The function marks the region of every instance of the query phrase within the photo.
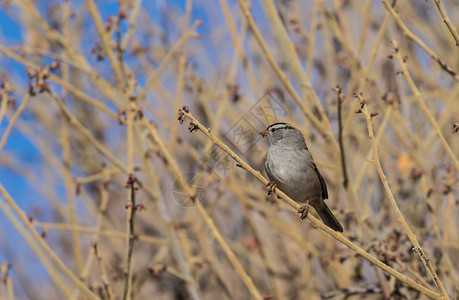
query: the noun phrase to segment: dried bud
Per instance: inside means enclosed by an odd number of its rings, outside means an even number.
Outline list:
[[[136,205],[136,210],[141,211],[145,211],[146,209],[146,208],[143,204],[140,204]]]
[[[9,108],[14,109],[15,109],[16,99],[14,97],[10,97],[8,100],[8,103],[7,104]]]
[[[125,123],[126,119],[126,112],[123,110],[118,110],[118,114],[117,112],[118,117],[118,121],[119,125],[123,125]]]
[[[180,124],[183,124],[185,116],[184,115],[183,111],[180,109],[179,110],[178,116],[177,120],[178,120]]]
[[[55,70],[58,68],[59,68],[60,64],[58,61],[53,61],[49,66],[50,70],[54,71]]]
[[[43,82],[40,86],[39,93],[48,92],[50,92],[50,90],[49,86],[47,82]]]
[[[29,83],[29,91],[28,91],[31,96],[35,96],[36,94],[36,92],[34,90],[34,85]]]
[[[116,22],[116,17],[114,15],[110,15],[107,19],[108,24],[110,24],[110,25]]]
[[[452,132],[453,134],[458,132],[459,130],[459,122],[455,123],[453,123],[452,126],[453,127]]]
[[[35,69],[27,67],[27,69],[26,67],[24,71],[27,75],[28,73],[29,80],[33,79],[34,78],[38,75],[38,73]]]
[[[415,181],[421,178],[424,173],[423,171],[415,168],[412,168],[411,171],[410,176],[413,181]]]
[[[49,75],[49,68],[46,68],[42,70],[41,75],[41,79],[44,80],[48,79]]]
[[[123,19],[127,18],[128,14],[127,16],[127,13],[122,9],[121,8],[118,14],[118,16],[119,20],[123,20]]]
[[[389,59],[393,59],[393,54],[392,53],[388,55],[387,58]]]
[[[416,253],[419,253],[422,249],[419,247],[413,247],[412,250],[413,251]]]
[[[341,85],[337,85],[333,88],[331,88],[331,92],[332,91],[339,95],[339,93],[340,95],[342,91],[342,87]]]
[[[126,182],[126,186],[129,187],[133,185],[137,182],[137,177],[135,176],[131,173],[129,175],[128,173],[128,178]]]
[[[362,113],[362,109],[358,109],[354,111],[356,113],[358,113],[356,114]]]
[[[144,115],[143,112],[142,108],[140,108],[137,110],[137,114],[135,118],[136,119],[142,119]]]
[[[372,112],[370,115],[371,119],[372,118],[378,115],[380,113],[376,112]]]
[[[76,182],[75,185],[75,195],[78,196],[80,194],[81,190],[81,184],[78,182]]]
[[[452,186],[449,184],[445,184],[444,189],[442,193],[445,195],[446,195],[452,192]]]
[[[408,59],[408,56],[406,55],[404,56],[403,56],[402,60],[405,64]]]
[[[190,133],[196,130],[199,130],[199,127],[194,122],[190,121],[188,128],[188,129],[190,132]]]

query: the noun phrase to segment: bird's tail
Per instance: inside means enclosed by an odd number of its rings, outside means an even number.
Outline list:
[[[339,222],[325,203],[325,202],[322,201],[323,206],[321,205],[320,209],[316,209],[316,210],[320,217],[327,226],[336,231],[343,232],[343,228]]]

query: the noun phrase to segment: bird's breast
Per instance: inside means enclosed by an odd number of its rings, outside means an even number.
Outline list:
[[[297,150],[289,151],[282,149],[278,149],[271,147],[267,154],[266,170],[271,180],[275,182],[278,188],[281,190],[294,200],[298,202],[305,202],[307,199],[312,200],[320,197],[320,183],[318,178],[311,166],[312,160],[308,162],[308,153]]]

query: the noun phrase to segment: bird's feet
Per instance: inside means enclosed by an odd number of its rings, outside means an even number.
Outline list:
[[[301,220],[305,219],[308,215],[309,209],[309,200],[307,200],[305,205],[299,208],[301,209],[298,209],[298,213],[300,214],[300,218]]]
[[[266,195],[270,196],[273,192],[274,194],[276,187],[276,183],[274,181],[270,181],[266,186],[268,189],[268,194]]]

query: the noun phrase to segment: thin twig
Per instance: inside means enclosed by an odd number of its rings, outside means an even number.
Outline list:
[[[365,159],[361,168],[355,180],[353,185],[355,190],[359,190],[360,189],[360,185],[363,178],[369,165],[369,161],[373,159],[373,154],[372,149],[370,149],[365,157]],[[390,118],[394,109],[393,105],[390,105],[386,111],[384,112],[384,116],[383,120],[379,126],[378,131],[376,134],[375,142],[377,146],[378,145],[383,135]]]
[[[1,97],[0,110],[0,127],[2,122],[4,116],[5,116],[8,106],[8,95],[6,91],[0,93]]]
[[[3,134],[1,139],[0,142],[0,152],[1,152],[6,143],[9,136],[16,122],[23,111],[25,109],[26,105],[31,97],[29,93],[27,93],[22,100],[20,105],[16,111],[13,115],[8,125],[8,126]]]
[[[306,73],[309,78],[311,77],[315,62],[314,61],[315,51],[316,39],[318,28],[318,24],[319,6],[321,2],[320,0],[314,0],[313,3],[311,11],[310,30],[308,47],[307,56],[307,61],[308,63]]]
[[[131,211],[128,214],[128,226],[127,233],[128,237],[127,244],[126,265],[124,271],[124,282],[123,295],[122,299],[126,300],[131,298],[132,278],[132,258],[134,246],[135,238],[135,216],[137,208],[136,205],[136,194],[137,186],[136,188],[137,181],[136,177],[130,174],[126,186],[129,190],[130,194],[130,199],[126,206],[127,209]]]
[[[72,161],[70,143],[70,134],[68,118],[63,113],[61,119],[62,124],[60,132],[60,139],[62,151],[63,165],[63,177],[65,185],[67,202],[68,202],[68,216],[71,224],[76,225],[77,223],[74,194],[74,183],[71,174]],[[78,232],[72,232],[73,249],[77,268],[77,272],[81,279],[81,277],[83,270],[83,256]],[[63,40],[69,45],[69,20],[70,16],[69,9],[69,2],[65,2],[62,6]],[[69,65],[66,63],[62,63],[60,67],[62,71],[62,81],[69,83]],[[61,95],[61,100],[64,104],[68,95],[68,90],[63,87]]]
[[[93,20],[99,36],[105,55],[107,56],[115,76],[116,81],[119,88],[124,87],[121,74],[119,62],[115,57],[112,50],[111,41],[106,31],[101,19],[99,11],[96,5],[93,0],[87,0],[86,2],[88,10]]]
[[[134,101],[128,100],[125,97],[126,126],[126,138],[127,150],[126,148],[128,179],[126,185],[128,189],[128,202],[126,206],[126,242],[125,261],[124,272],[125,280],[122,300],[127,300],[131,299],[132,279],[132,256],[134,244],[134,222],[136,210],[135,195],[137,187],[133,186],[138,183],[137,179],[134,175],[134,158],[135,154],[134,135],[134,117],[138,110],[134,108],[135,106]],[[132,76],[128,83],[128,94],[133,91],[134,79]]]
[[[349,180],[348,181],[348,176],[347,172],[345,155],[344,151],[343,136],[342,112],[342,103],[344,100],[344,95],[342,92],[342,88],[338,86],[337,85],[336,91],[337,95],[338,117],[338,132],[339,136],[338,136],[340,152],[342,170],[343,178],[343,185],[346,189],[347,188]]]
[[[97,259],[101,275],[100,280],[101,278],[102,283],[107,294],[110,300],[114,300],[115,298],[113,294],[108,276],[106,272],[106,270],[102,260],[102,257],[99,252],[97,243],[94,243],[93,246],[94,252]]]
[[[459,48],[459,36],[455,26],[453,25],[448,16],[440,0],[434,0],[434,1],[443,20],[454,39],[457,47],[458,46]]]
[[[362,104],[361,110],[366,118],[369,135],[373,151],[374,160],[379,176],[384,187],[387,197],[397,217],[398,221],[402,226],[414,247],[413,249],[419,256],[433,280],[437,286],[443,299],[449,299],[449,298],[431,263],[429,258],[421,247],[410,227],[403,216],[389,186],[387,179],[383,171],[379,157],[374,136],[372,122],[372,117],[373,113],[370,114],[368,110],[368,106],[361,93],[355,93],[356,98],[358,98]]]
[[[125,238],[126,234],[124,232],[111,230],[103,230],[96,228],[90,228],[78,225],[67,224],[63,223],[46,223],[33,220],[33,225],[37,227],[43,228],[46,230],[52,229],[65,230],[75,231],[83,233],[98,235],[109,237],[120,238]],[[146,235],[134,235],[134,238],[139,241],[142,241],[147,243],[156,244],[161,244],[165,245],[169,244],[168,240],[163,238],[154,237]]]
[[[139,15],[142,0],[135,0],[134,5],[129,14],[128,25],[128,27],[122,41],[121,46],[124,51],[127,47],[131,37],[134,32],[135,27],[136,29],[136,24],[139,20],[138,19],[138,13]]]

